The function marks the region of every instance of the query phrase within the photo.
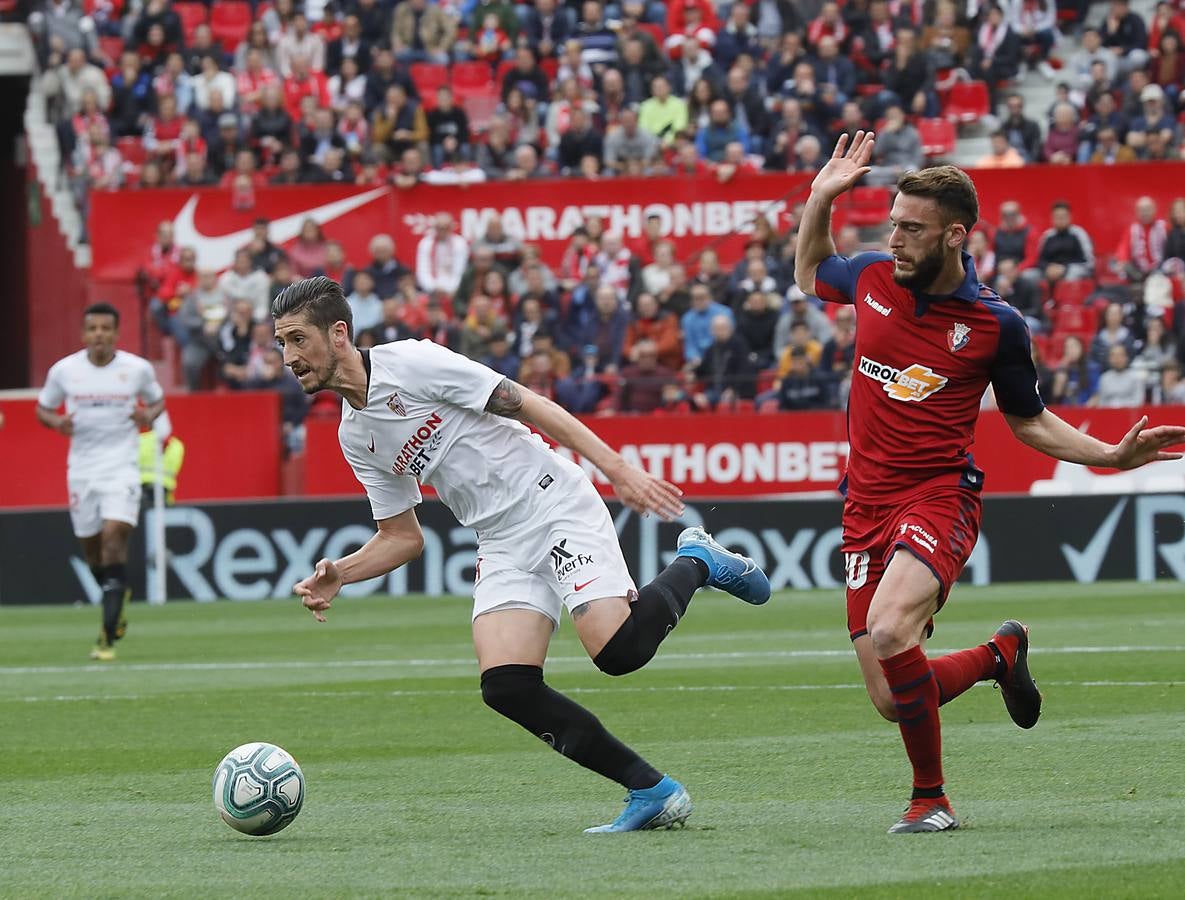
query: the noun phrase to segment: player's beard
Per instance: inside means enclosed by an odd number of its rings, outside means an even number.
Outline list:
[[[311,384],[301,383],[302,388],[306,394],[311,395],[327,389],[331,389],[337,380],[338,374],[339,358],[330,345],[327,349],[328,358],[323,371],[317,374],[314,369],[310,371],[318,375],[317,380]]]
[[[933,249],[921,258],[912,261],[914,271],[907,275],[899,274],[895,265],[893,273],[894,280],[900,285],[910,290],[923,292],[931,286],[941,273],[945,263],[945,258],[941,241],[934,245]]]

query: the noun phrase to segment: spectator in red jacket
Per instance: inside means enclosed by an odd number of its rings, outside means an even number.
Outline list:
[[[283,83],[285,107],[290,117],[298,122],[301,118],[301,100],[308,95],[314,98],[318,107],[329,107],[330,99],[326,76],[321,72],[312,70],[307,57],[299,54],[293,56],[291,60],[292,73]]]

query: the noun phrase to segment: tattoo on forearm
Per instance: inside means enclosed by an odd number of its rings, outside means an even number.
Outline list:
[[[504,417],[516,417],[522,408],[523,399],[517,384],[509,378],[504,378],[491,395],[485,408],[487,412]]]

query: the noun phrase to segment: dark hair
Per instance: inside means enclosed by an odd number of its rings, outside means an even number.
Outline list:
[[[348,338],[353,342],[354,336],[352,312],[338,283],[325,276],[316,276],[298,281],[286,288],[272,301],[271,314],[275,320],[291,315],[302,314],[310,324],[325,332],[338,321],[346,322]]]
[[[979,214],[978,196],[974,185],[967,173],[954,166],[944,165],[905,173],[898,180],[898,191],[907,195],[924,197],[934,200],[946,222],[959,222],[970,232],[978,220]]]
[[[96,302],[85,308],[83,312],[83,319],[85,322],[86,317],[92,315],[110,315],[114,320],[115,327],[118,328],[120,323],[120,314],[116,307],[107,302]]]
[[[1053,203],[1051,207],[1051,211],[1055,211],[1059,209],[1063,209],[1070,213],[1071,207],[1068,201],[1064,200],[1058,200]]]

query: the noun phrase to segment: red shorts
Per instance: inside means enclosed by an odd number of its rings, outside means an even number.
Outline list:
[[[951,586],[959,577],[976,544],[980,528],[982,504],[979,494],[957,488],[945,488],[922,494],[902,504],[888,506],[863,504],[849,499],[845,504],[843,515],[843,539],[847,584],[847,611],[849,632],[852,640],[866,633],[867,614],[874,595],[889,561],[899,547],[908,550],[929,568],[939,583],[938,609],[942,607]],[[932,621],[927,630],[932,632]]]

